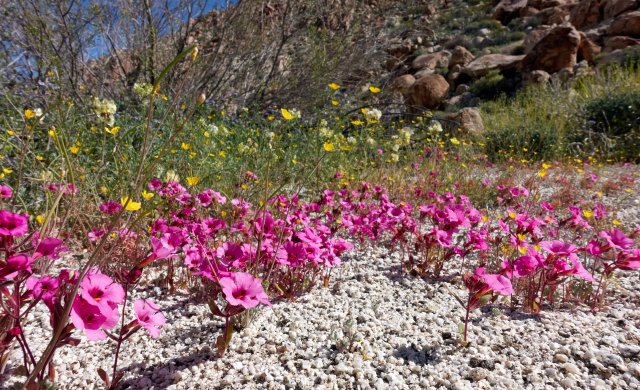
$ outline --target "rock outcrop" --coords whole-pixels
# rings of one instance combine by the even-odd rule
[[[462,69],[462,73],[472,77],[481,77],[494,70],[506,70],[516,68],[521,61],[525,58],[525,55],[516,55],[494,54],[488,54],[475,59]]]
[[[426,75],[415,81],[411,86],[408,92],[409,102],[414,107],[426,109],[436,109],[441,105],[449,93],[450,85],[444,77],[438,74],[433,74],[429,75]]]
[[[543,70],[549,73],[555,73],[565,68],[571,68],[577,64],[577,55],[581,40],[580,34],[573,26],[558,26],[549,31],[543,38],[536,43],[529,53],[525,56],[520,65],[520,70],[526,72],[537,70]]]

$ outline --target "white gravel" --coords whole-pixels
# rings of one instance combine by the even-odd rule
[[[159,339],[153,340],[140,331],[124,347],[119,367],[127,371],[121,386],[130,389],[501,389],[640,389],[640,286],[639,273],[620,273],[618,292],[610,296],[608,308],[594,316],[587,308],[560,308],[534,316],[512,313],[498,306],[488,306],[473,313],[469,332],[471,344],[464,348],[457,342],[459,325],[465,313],[449,292],[465,295],[455,284],[398,275],[399,259],[380,248],[351,256],[335,271],[329,288],[318,287],[295,302],[282,302],[260,310],[255,320],[246,328],[235,334],[230,349],[223,358],[216,358],[214,344],[224,322],[211,316],[206,305],[193,305],[186,295],[158,296],[159,288],[149,288],[137,295],[155,299],[165,312],[168,322]],[[112,346],[105,342],[93,343],[84,340],[78,348],[62,348],[57,355],[58,389],[102,388],[95,370],[100,366],[110,373]],[[46,316],[30,323],[27,331],[45,335],[41,329],[48,329]]]

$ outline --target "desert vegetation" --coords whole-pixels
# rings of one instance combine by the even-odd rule
[[[343,388],[534,387],[552,385],[604,388],[640,385],[636,275],[640,265],[640,207],[637,164],[640,159],[640,74],[633,46],[614,62],[599,63],[576,50],[572,65],[556,71],[526,68],[532,51],[542,56],[543,40],[561,33],[560,47],[579,35],[579,12],[590,1],[568,2],[575,27],[557,23],[527,49],[528,34],[555,15],[510,11],[511,2],[472,2],[463,10],[448,2],[409,4],[387,1],[279,1],[214,3],[195,1],[91,2],[20,0],[1,5],[5,16],[25,11],[1,22],[7,34],[0,59],[0,348],[0,388],[110,388],[189,387],[189,380],[201,380],[203,388],[305,388],[338,386]],[[638,11],[624,9],[601,23],[615,24]]]

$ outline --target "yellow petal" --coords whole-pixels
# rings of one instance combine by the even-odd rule
[[[125,210],[130,211],[136,211],[140,209],[141,207],[141,203],[133,201],[129,201],[129,197],[124,197],[122,198],[121,199],[121,203],[125,208]]]
[[[281,111],[281,113],[284,119],[286,120],[290,120],[294,119],[294,117],[286,108],[282,108]]]
[[[191,176],[193,177],[186,177],[187,183],[192,187],[196,186],[199,183],[200,179],[200,178],[196,176]]]
[[[377,87],[373,86],[370,86],[369,89],[370,92],[375,94],[381,92],[381,89]]]

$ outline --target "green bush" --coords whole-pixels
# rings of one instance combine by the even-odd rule
[[[640,130],[640,92],[627,92],[611,96],[604,96],[594,99],[586,104],[584,108],[584,113],[587,120],[587,123],[592,130],[612,136],[619,136],[627,134],[631,132]]]
[[[584,130],[581,135],[590,139],[594,146],[599,152],[607,155],[607,157],[619,160],[627,160],[640,161],[640,92],[634,91],[627,91],[618,94],[606,95],[592,99],[585,104],[582,111],[582,116],[584,120]]]
[[[507,93],[509,90],[509,84],[502,74],[496,70],[488,73],[474,82],[470,87],[470,92],[482,99],[493,99],[497,98],[501,95]]]

